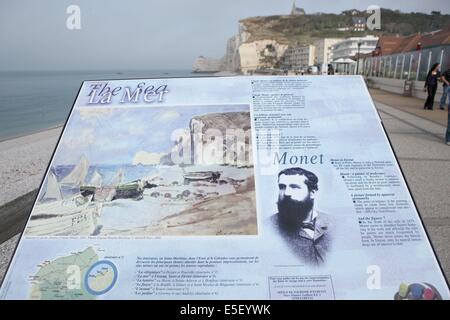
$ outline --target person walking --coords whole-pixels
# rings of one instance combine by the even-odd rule
[[[447,97],[448,96],[450,95],[450,68],[444,72],[443,71],[441,80],[443,81],[443,92],[442,96],[440,100],[440,108],[441,110],[445,110],[445,106]],[[449,109],[450,107],[450,96],[449,98]]]
[[[332,64],[328,64],[328,69],[327,71],[328,75],[334,75],[335,73],[334,69],[333,68]]]
[[[450,146],[450,106],[448,109],[448,119],[446,135],[446,144]]]
[[[428,95],[426,101],[424,105],[424,109],[433,110],[433,107],[435,95],[437,90],[438,82],[441,78],[441,74],[439,70],[440,66],[440,64],[439,63],[435,63],[429,71],[426,78],[424,87],[426,90]]]

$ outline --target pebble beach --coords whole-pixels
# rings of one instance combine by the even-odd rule
[[[59,137],[62,130],[62,126],[16,138],[5,140],[0,142],[0,183],[3,187],[0,196],[0,215],[2,223],[0,223],[0,234],[7,226],[4,222],[6,217],[2,217],[4,210],[2,210],[6,204],[38,188],[41,182]],[[0,244],[0,282],[3,277],[14,249],[19,238],[19,234]]]

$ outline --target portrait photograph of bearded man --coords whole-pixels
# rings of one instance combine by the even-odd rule
[[[298,167],[284,169],[278,173],[278,200],[277,202],[278,212],[271,216],[270,220],[272,225],[278,232],[293,252],[307,265],[320,265],[326,262],[327,254],[330,250],[333,226],[333,221],[328,214],[321,212],[316,209],[315,202],[316,197],[319,191],[319,183],[318,178],[314,173]]]

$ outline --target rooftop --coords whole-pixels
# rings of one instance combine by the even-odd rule
[[[387,55],[412,51],[416,50],[419,43],[420,43],[422,49],[435,46],[442,45],[450,45],[450,27],[445,28],[447,29],[437,30],[432,32],[424,33],[418,33],[407,36],[381,36],[376,47],[379,48],[379,53],[376,55]]]

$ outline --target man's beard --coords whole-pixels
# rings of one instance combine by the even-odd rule
[[[294,200],[289,197],[279,198],[277,203],[278,209],[278,215],[279,223],[283,225],[287,229],[294,229],[298,228],[299,224],[307,218],[309,212],[312,210],[314,201],[308,196],[305,200],[301,201]]]

